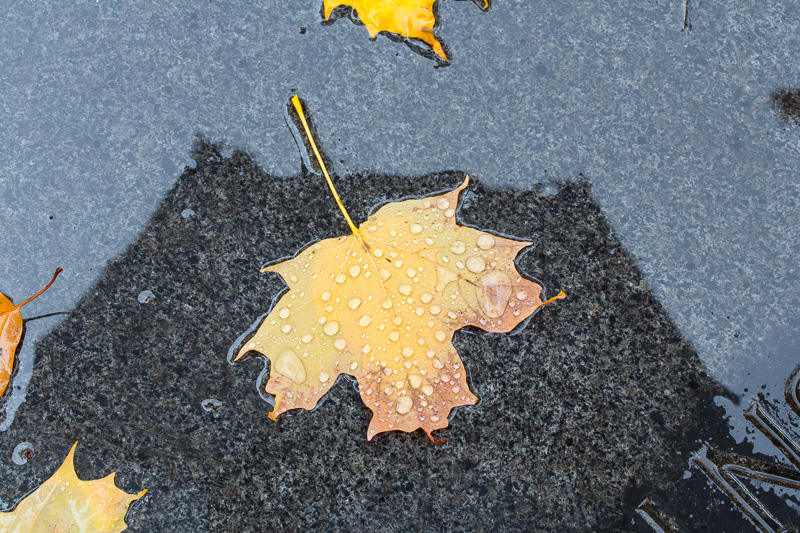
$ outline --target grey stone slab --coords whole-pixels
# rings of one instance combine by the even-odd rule
[[[800,130],[777,118],[770,108],[770,94],[797,85],[800,11],[793,2],[691,2],[691,32],[683,28],[685,2],[497,2],[485,13],[468,2],[440,2],[440,34],[452,56],[452,66],[441,68],[382,36],[370,42],[365,29],[344,19],[323,27],[317,1],[286,5],[276,2],[76,2],[60,4],[14,0],[0,16],[0,236],[0,255],[24,260],[0,263],[3,291],[30,294],[58,264],[67,270],[48,301],[37,302],[30,311],[36,315],[52,310],[52,300],[69,310],[102,274],[106,264],[133,240],[190,159],[187,148],[198,133],[250,153],[271,174],[291,177],[297,170],[296,152],[284,129],[282,107],[296,90],[308,100],[338,173],[370,171],[414,176],[447,169],[468,172],[489,184],[522,190],[582,173],[594,184],[598,202],[625,247],[633,254],[656,294],[716,377],[745,398],[762,385],[777,390],[797,359],[797,351],[779,352],[772,348],[796,341],[798,294],[798,167],[800,163]],[[31,344],[58,321],[52,320],[29,330]],[[17,406],[24,398],[25,379],[19,379],[10,402]],[[23,347],[20,366],[29,374],[32,354]]]
[[[108,267],[138,239],[191,160],[191,147],[197,134],[213,139],[227,157],[239,148],[275,179],[293,180],[301,161],[285,125],[284,106],[295,91],[305,97],[337,175],[426,176],[439,171],[468,172],[491,190],[547,193],[555,182],[591,182],[593,201],[663,309],[715,379],[729,388],[742,403],[717,396],[737,446],[780,459],[780,453],[742,417],[743,407],[761,395],[774,405],[781,402],[784,381],[800,359],[798,307],[800,128],[770,105],[775,92],[799,86],[800,10],[795,2],[691,2],[691,31],[684,27],[685,0],[621,2],[498,1],[484,13],[468,2],[440,1],[440,33],[453,59],[444,69],[382,36],[370,42],[365,29],[344,19],[323,27],[318,2],[232,1],[196,3],[183,1],[118,2],[82,0],[66,3],[10,0],[0,14],[0,253],[0,290],[17,301],[39,290],[58,265],[66,269],[55,286],[23,312],[28,317],[69,310],[92,298]],[[53,371],[36,346],[62,319],[53,316],[28,322],[14,380],[1,405],[0,441],[9,458],[22,439],[10,432],[39,372]],[[17,497],[0,494],[7,505]],[[697,440],[711,436],[698,428]]]

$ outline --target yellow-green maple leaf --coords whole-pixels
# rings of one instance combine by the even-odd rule
[[[272,363],[266,391],[277,398],[272,417],[295,408],[312,409],[342,372],[357,378],[362,399],[374,414],[368,430],[368,439],[381,432],[395,430],[410,432],[421,428],[427,433],[447,426],[452,407],[474,404],[477,400],[468,387],[466,370],[452,343],[454,331],[469,325],[493,332],[508,332],[542,305],[540,285],[519,275],[513,261],[519,252],[532,243],[516,241],[457,224],[455,217],[459,193],[468,185],[468,178],[456,189],[443,195],[386,204],[356,229],[338,198],[307,128],[297,96],[293,100],[334,195],[354,233],[314,243],[292,259],[262,269],[280,274],[290,288],[239,351],[236,360],[252,349],[266,355]]]
[[[146,489],[136,494],[128,494],[114,486],[114,472],[103,479],[86,481],[79,479],[74,469],[74,454],[77,443],[72,448],[65,460],[53,476],[27,497],[12,512],[0,512],[0,531],[5,533],[116,533],[124,531],[127,527],[124,518],[130,503],[142,497],[146,493]]]

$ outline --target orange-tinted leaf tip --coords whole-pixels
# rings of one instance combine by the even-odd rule
[[[436,446],[446,443],[446,439],[434,439],[434,438],[431,433],[424,429],[423,430],[428,437],[433,443]]]

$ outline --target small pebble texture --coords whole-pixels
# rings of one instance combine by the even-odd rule
[[[269,308],[285,287],[278,275],[258,273],[263,263],[291,256],[313,241],[348,232],[321,176],[307,171],[289,179],[267,175],[243,152],[224,157],[219,147],[200,139],[195,149],[196,168],[187,168],[137,239],[107,269],[102,278],[69,316],[37,345],[33,380],[15,423],[1,436],[6,443],[30,442],[36,452],[24,466],[0,460],[3,500],[16,502],[50,476],[77,439],[76,469],[82,478],[98,478],[117,470],[117,484],[130,493],[147,487],[147,495],[132,506],[127,519],[131,531],[241,532],[246,531],[619,531],[639,527],[634,508],[646,496],[658,492],[671,507],[695,516],[692,527],[701,530],[732,520],[732,531],[748,526],[719,495],[705,490],[702,475],[695,473],[691,495],[676,489],[698,436],[724,439],[728,432],[712,397],[725,392],[708,378],[695,351],[673,325],[626,251],[621,247],[593,199],[591,186],[581,178],[524,192],[494,190],[473,179],[456,217],[463,224],[536,243],[517,260],[520,271],[544,284],[551,295],[562,289],[569,297],[545,308],[511,335],[461,330],[453,340],[470,374],[471,388],[481,400],[476,406],[457,409],[449,427],[435,435],[448,441],[436,447],[422,432],[382,434],[369,443],[365,436],[370,414],[349,382],[340,380],[317,409],[268,420],[269,405],[255,389],[262,358],[231,366],[226,357],[240,335]],[[353,173],[336,180],[352,217],[359,221],[384,202],[448,190],[462,183],[463,173],[453,172],[413,177]],[[142,291],[152,291],[153,298],[140,300]]]

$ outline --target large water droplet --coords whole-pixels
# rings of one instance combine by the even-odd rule
[[[404,414],[409,412],[413,406],[413,400],[409,397],[405,395],[398,397],[396,407],[397,413]]]
[[[353,310],[357,309],[360,305],[361,303],[361,299],[357,298],[352,298],[354,299],[349,300],[348,305],[349,308]]]
[[[336,334],[339,330],[339,326],[338,322],[334,321],[329,321],[331,322],[326,322],[324,326],[323,325],[323,329],[326,334],[331,336]]]
[[[410,232],[415,235],[421,233],[423,230],[422,226],[418,224],[415,223],[410,226]]]
[[[295,384],[300,384],[306,381],[306,371],[301,360],[297,356],[291,349],[287,348],[283,350],[275,361],[274,366],[276,371],[292,380]]]
[[[491,318],[498,318],[505,312],[512,289],[511,286],[511,279],[505,273],[497,271],[492,271],[479,278],[477,282],[477,295],[479,304],[484,313]]]
[[[360,274],[361,270],[361,269],[358,265],[354,265],[349,268],[349,272],[350,276],[355,277],[356,277]]]
[[[359,320],[359,326],[364,327],[368,326],[372,321],[372,318],[368,315],[363,315]]]
[[[284,308],[279,311],[279,317],[283,319],[285,319],[289,317],[290,315],[290,311],[288,308]]]
[[[466,244],[461,241],[454,241],[448,248],[449,251],[455,254],[463,254],[466,249]]]
[[[422,383],[422,378],[418,375],[414,374],[414,375],[409,376],[409,383],[411,387],[415,389],[419,388]]]
[[[450,270],[437,265],[437,280],[436,291],[441,292],[452,282],[458,279],[458,275],[454,272]]]
[[[334,347],[339,350],[344,350],[347,344],[345,339],[341,338],[334,340]]]
[[[398,289],[398,290],[401,294],[405,296],[409,296],[410,295],[412,291],[412,287],[411,286],[406,284],[407,285],[401,285]]]
[[[467,259],[466,264],[467,269],[474,273],[480,273],[484,271],[486,267],[485,261],[482,257],[478,256],[474,256]]]
[[[483,250],[487,250],[493,247],[495,243],[495,239],[492,235],[483,233],[478,237],[477,242],[478,247]]]

